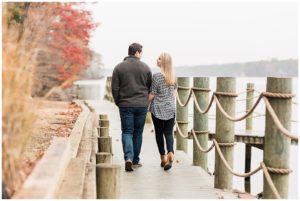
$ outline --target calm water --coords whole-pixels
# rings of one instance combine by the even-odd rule
[[[85,99],[103,99],[105,90],[105,79],[100,80],[96,80],[78,81],[77,84],[82,87],[81,93]],[[290,174],[289,187],[289,198],[298,198],[298,146],[291,145],[290,168],[294,171]],[[237,86],[235,91],[238,93],[246,90],[247,83],[254,83],[256,91],[265,91],[266,87],[266,78],[252,78],[243,77],[236,79]],[[244,172],[244,160],[245,148],[244,144],[239,143],[235,146],[234,153],[234,170],[237,172]],[[251,177],[251,194],[255,195],[263,191],[263,175],[262,171],[260,171]],[[263,161],[263,151],[253,147],[252,152],[251,170],[257,167],[261,161]],[[264,132],[265,122],[264,117],[253,118],[253,130],[263,134]],[[233,176],[233,188],[244,191],[244,178]],[[208,153],[208,167],[210,172],[214,172],[214,160],[215,154],[214,149]],[[294,101],[298,102],[298,79],[293,77],[293,93],[296,94]],[[245,111],[245,102],[236,102],[236,113]],[[245,126],[245,121],[235,122],[235,130],[238,131],[244,130]],[[298,106],[293,104],[292,113],[292,120],[298,120]],[[255,111],[261,113],[265,113],[265,105],[262,100]],[[216,78],[210,78],[210,85],[211,91],[215,91],[216,87]],[[189,140],[188,152],[188,156],[192,158],[193,145],[192,140]],[[215,119],[209,119],[209,131],[214,131],[215,123]],[[192,122],[193,108],[192,101],[190,101],[189,108],[189,114],[190,122]],[[298,123],[294,122],[292,124],[292,132],[296,134],[298,133]],[[215,104],[214,103],[208,115],[215,115]],[[244,93],[238,99],[246,97]],[[190,85],[192,85],[192,78],[190,81]],[[236,115],[241,116],[242,112]],[[190,123],[190,130],[192,126],[192,123]]]

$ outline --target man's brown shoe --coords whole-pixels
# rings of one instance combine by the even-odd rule
[[[167,161],[167,159],[166,155],[160,155],[161,159],[161,167],[164,167]]]
[[[126,160],[125,165],[125,170],[128,171],[134,171],[132,167],[132,165],[133,165],[131,160]]]
[[[167,156],[167,161],[164,167],[164,169],[165,171],[170,169],[172,166],[173,161],[174,157],[174,154],[171,152],[169,152]]]

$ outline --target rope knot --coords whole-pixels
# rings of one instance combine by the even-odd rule
[[[296,95],[289,93],[280,93],[266,92],[262,92],[262,95],[269,98],[275,98],[286,99],[290,99],[294,97]]]
[[[209,131],[208,130],[204,131],[198,131],[194,130],[195,134],[209,134]]]
[[[218,145],[222,147],[229,147],[233,146],[237,144],[236,142],[221,142],[223,143],[218,142]]]
[[[238,94],[229,92],[214,92],[214,95],[219,96],[223,96],[234,97],[238,97]]]
[[[278,168],[266,167],[269,172],[275,174],[288,174],[292,173],[292,170],[290,169]]]
[[[210,89],[206,88],[204,88],[192,87],[192,90],[195,91],[209,92],[212,91]]]
[[[189,87],[179,86],[178,85],[177,89],[186,90],[190,90],[190,88]]]

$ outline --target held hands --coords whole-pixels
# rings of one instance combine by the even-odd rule
[[[148,101],[151,102],[152,102],[155,96],[156,95],[152,92],[151,91],[148,95]]]
[[[176,99],[177,95],[177,91],[174,91],[173,93],[173,97],[175,97]]]

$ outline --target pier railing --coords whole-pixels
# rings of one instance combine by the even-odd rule
[[[178,78],[177,115],[176,116],[176,134],[177,149],[187,152],[187,138],[193,136],[193,163],[207,169],[207,153],[216,147],[215,160],[215,188],[228,189],[232,189],[232,176],[245,177],[249,188],[245,190],[250,190],[250,176],[262,169],[264,174],[263,198],[288,198],[288,174],[292,172],[289,168],[289,151],[292,140],[298,143],[298,137],[290,132],[291,122],[291,111],[292,103],[298,104],[292,101],[292,82],[291,78],[267,78],[267,92],[261,92],[253,105],[254,91],[253,84],[248,84],[246,93],[247,97],[246,112],[240,117],[235,117],[235,105],[238,95],[235,90],[236,85],[235,78],[228,77],[224,78],[217,78],[217,89],[209,99],[208,95],[210,91],[209,86],[209,78],[194,78],[193,88],[189,88],[189,77]],[[246,173],[238,173],[233,170],[233,154],[235,142],[234,126],[234,122],[240,121],[246,119],[246,129],[252,130],[252,114],[262,99],[266,107],[266,120],[263,150],[264,154],[263,160],[258,167],[251,171],[248,163],[245,168]],[[217,107],[216,114],[216,125],[215,138],[212,145],[208,148],[208,112],[212,105],[214,101]],[[193,97],[194,107],[194,122],[192,131],[188,133],[188,103]],[[250,150],[246,147],[246,152]]]

